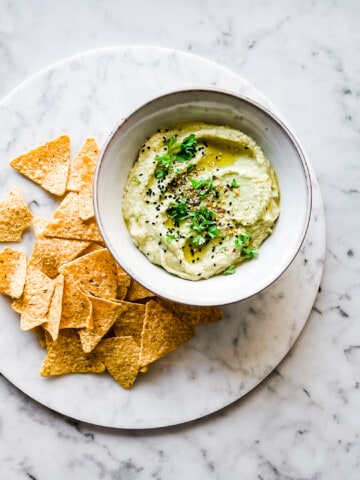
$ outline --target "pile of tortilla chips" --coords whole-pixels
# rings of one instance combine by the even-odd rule
[[[35,244],[28,260],[24,252],[7,247],[0,254],[0,292],[14,299],[11,307],[20,314],[20,329],[35,332],[41,346],[48,351],[40,370],[41,376],[51,376],[72,373],[100,373],[106,370],[123,388],[131,388],[139,372],[146,372],[150,364],[184,344],[194,335],[193,326],[220,320],[223,314],[218,308],[183,306],[157,297],[128,276],[115,261],[106,248],[96,224],[92,204],[92,182],[99,150],[95,140],[89,137],[71,163],[70,153],[70,137],[63,135],[13,160],[11,166],[52,194],[63,197],[60,203],[49,219],[34,218],[27,206],[20,190],[14,188],[0,203],[0,242],[20,242],[23,233],[32,222],[35,236]]]

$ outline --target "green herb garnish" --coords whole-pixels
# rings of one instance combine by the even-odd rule
[[[133,182],[136,184],[140,184],[141,182],[138,177],[133,177]]]
[[[236,180],[235,178],[234,178],[231,183],[230,186],[231,188],[235,188],[239,187],[239,185]]]
[[[198,210],[191,210],[187,208],[186,201],[172,206],[167,209],[167,212],[177,227],[180,222],[187,219],[191,219],[191,230],[197,234],[190,237],[194,245],[200,246],[206,243],[210,239],[220,236],[221,233],[217,226],[215,213],[202,205]]]
[[[242,248],[241,255],[242,256],[247,259],[249,259],[257,257],[259,253],[258,249],[259,248],[246,246]]]
[[[157,166],[155,172],[155,178],[163,178],[168,174],[170,169],[174,162],[178,162],[183,163],[191,159],[195,156],[196,150],[196,138],[194,134],[191,134],[182,141],[184,142],[178,143],[176,136],[171,137],[166,141],[167,153],[160,156],[156,155],[155,159],[157,163]]]
[[[176,236],[171,234],[167,234],[166,237],[166,243],[170,243],[171,241],[176,240]]]
[[[236,236],[235,241],[235,247],[241,249],[241,256],[247,259],[250,259],[258,256],[259,253],[258,248],[249,246],[250,241],[252,237],[248,234],[240,234]]]
[[[190,181],[192,185],[195,190],[200,190],[199,196],[202,198],[207,196],[210,192],[214,190],[214,188],[213,177],[211,177],[207,179],[196,179],[190,178]]]
[[[240,248],[247,247],[248,246],[251,239],[251,236],[247,234],[240,234],[236,236],[235,241],[235,246],[236,248]]]
[[[230,275],[235,273],[236,269],[235,265],[231,264],[233,265],[228,266],[223,272],[224,275]]]
[[[180,203],[172,206],[167,209],[167,212],[173,221],[176,226],[179,226],[179,222],[183,221],[189,217],[189,211],[186,206],[186,201],[184,201]]]

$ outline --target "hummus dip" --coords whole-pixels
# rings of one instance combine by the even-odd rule
[[[254,140],[242,132],[230,127],[191,122],[182,124],[172,129],[161,129],[142,146],[138,158],[129,174],[123,196],[123,216],[133,241],[152,263],[160,265],[169,272],[185,279],[194,280],[204,279],[221,273],[232,274],[241,262],[257,257],[260,245],[271,233],[279,213],[280,196],[276,175],[264,153]]]

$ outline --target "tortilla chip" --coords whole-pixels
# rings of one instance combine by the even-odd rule
[[[0,254],[0,292],[16,299],[20,298],[23,294],[26,276],[27,264],[27,260],[25,252],[20,251],[9,248],[5,248]]]
[[[141,339],[141,346],[139,358],[139,363],[141,367],[146,366],[158,359],[171,352],[185,343],[193,337],[194,333],[192,327],[178,318],[161,304],[153,300],[149,300],[146,305],[144,322]]]
[[[49,278],[38,269],[32,265],[28,265],[25,283],[24,292],[22,299],[20,328],[23,330],[29,330],[47,321],[47,316],[54,291],[54,281]]]
[[[70,192],[63,200],[52,216],[48,221],[42,232],[44,236],[77,240],[87,241],[102,242],[102,238],[97,226],[95,220],[86,222],[81,219],[80,214],[80,210],[81,206],[79,202],[79,195],[76,193]]]
[[[67,277],[65,277],[64,288],[62,303],[62,312],[60,324],[60,329],[69,328],[93,328],[92,315],[92,305],[88,297],[78,289],[75,283]]]
[[[96,164],[96,162],[89,157],[84,155],[83,160],[83,164],[80,179],[81,181],[79,193],[80,214],[80,218],[85,221],[93,217],[94,217],[93,202],[93,181]]]
[[[136,301],[148,299],[155,296],[156,295],[145,288],[133,279],[131,279],[131,282],[126,296],[126,300],[129,301]]]
[[[221,310],[217,307],[203,307],[186,305],[173,302],[164,299],[160,299],[159,302],[163,304],[164,306],[183,321],[192,325],[203,325],[215,322],[220,320],[223,318],[223,314]]]
[[[10,165],[19,172],[42,187],[44,189],[55,195],[62,196],[65,192],[70,163],[70,139],[68,135],[62,135],[16,158],[10,162]]]
[[[134,383],[139,371],[139,365],[138,361],[139,355],[139,347],[130,336],[125,336],[123,337],[115,337],[104,340],[100,343],[96,349],[96,352],[104,363],[108,372],[123,388],[130,389]]]
[[[29,263],[37,267],[44,273],[51,278],[55,278],[58,273],[59,267],[75,259],[89,244],[89,242],[74,240],[61,239],[38,236],[29,260]]]
[[[89,298],[92,304],[92,309],[93,329],[88,329],[90,328],[79,330],[80,338],[83,350],[88,353],[93,350],[119,317],[122,311],[128,307],[122,302],[116,302],[90,296],[87,298]]]
[[[128,308],[121,313],[119,317],[114,324],[113,328],[115,335],[119,337],[126,336],[132,336],[135,342],[139,345],[141,344],[141,335],[143,327],[145,312],[145,304],[128,303]]]
[[[20,314],[21,314],[23,306],[23,298],[22,296],[18,299],[14,300],[11,304],[11,308],[16,312]]]
[[[43,324],[43,328],[48,331],[51,336],[52,340],[56,341],[58,336],[61,316],[62,310],[62,302],[64,286],[64,278],[62,275],[58,275],[54,281],[54,291],[47,316],[47,321]]]
[[[84,143],[79,152],[70,165],[70,170],[68,179],[67,184],[67,191],[79,192],[80,190],[82,181],[81,178],[83,167],[83,161],[84,157],[88,157],[96,164],[99,154],[99,148],[94,138],[87,138]]]
[[[131,282],[131,278],[129,275],[122,271],[121,267],[117,266],[117,298],[121,300],[125,299],[126,296]]]
[[[115,299],[117,291],[117,270],[116,263],[110,253],[107,249],[102,249],[80,257],[60,267],[59,271],[76,283],[81,290],[94,296],[111,299]]]
[[[58,339],[53,343],[49,349],[48,354],[43,363],[40,370],[40,374],[43,376],[53,376],[72,373],[100,373],[105,370],[105,366],[95,353],[85,354],[82,349],[79,337],[76,330],[70,329],[59,331]]]
[[[45,349],[47,348],[46,335],[45,330],[41,327],[43,326],[37,326],[30,330],[34,333],[38,340],[40,347]]]
[[[43,237],[43,232],[48,222],[48,219],[38,218],[40,217],[34,217],[32,223],[34,231],[36,237]]]
[[[93,252],[97,250],[100,250],[104,248],[104,246],[97,243],[91,242],[90,242],[89,246],[83,250],[79,256],[83,256]]]
[[[33,216],[26,203],[25,202],[22,192],[19,188],[13,188],[0,202],[0,242],[20,242],[22,238],[22,235],[25,229],[28,228],[32,220]]]

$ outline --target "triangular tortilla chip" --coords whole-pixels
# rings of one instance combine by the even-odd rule
[[[77,334],[76,330],[69,329],[60,331],[58,338],[49,349],[48,354],[43,363],[40,370],[40,374],[43,376],[52,376],[73,373],[86,373],[90,372],[95,373],[100,373],[105,370],[105,366],[101,360],[93,353],[89,354],[85,354],[82,349],[78,334]]]
[[[93,217],[94,217],[93,202],[93,180],[96,164],[90,157],[84,155],[83,160],[83,165],[81,175],[81,184],[79,192],[80,218],[85,221]]]
[[[141,339],[141,346],[139,358],[139,363],[141,367],[145,366],[166,355],[185,343],[193,337],[194,333],[192,327],[178,318],[162,305],[154,300],[149,300],[146,305],[144,322]]]
[[[81,290],[95,296],[104,298],[115,299],[117,291],[117,268],[116,263],[107,249],[102,249],[80,257],[60,267],[59,271],[76,283]]]
[[[94,297],[88,296],[92,304],[92,309],[93,329],[87,329],[79,330],[80,338],[83,350],[88,353],[93,350],[103,337],[109,330],[118,318],[122,311],[128,307],[122,302],[116,302]]]
[[[43,328],[42,326],[37,326],[30,330],[34,333],[38,340],[40,347],[46,349],[47,347],[46,336],[46,332]]]
[[[92,305],[88,297],[78,289],[75,283],[67,277],[65,278],[62,307],[62,312],[60,324],[60,329],[67,328],[93,328],[92,317]]]
[[[70,139],[68,135],[62,135],[16,158],[9,164],[19,172],[39,185],[44,189],[55,195],[61,196],[65,193],[70,161]]]
[[[153,297],[155,297],[155,294],[148,290],[133,279],[131,279],[131,282],[127,292],[126,299],[128,301],[135,301],[144,300]]]
[[[0,202],[0,242],[20,242],[22,238],[22,235],[25,229],[28,228],[32,220],[33,216],[26,203],[25,202],[22,192],[19,188],[15,188],[7,194]]]
[[[83,256],[93,252],[97,250],[100,250],[104,248],[104,246],[97,243],[91,242],[88,247],[81,252],[81,256]]]
[[[81,176],[83,168],[83,158],[86,156],[93,160],[94,164],[96,164],[99,154],[99,148],[94,138],[87,138],[81,148],[79,152],[73,160],[70,165],[70,170],[68,179],[67,184],[67,190],[70,191],[79,192],[81,187]]]
[[[162,299],[158,300],[162,304],[175,315],[185,322],[191,325],[203,325],[215,322],[220,320],[223,318],[223,314],[221,310],[217,307],[207,307],[193,306],[181,304]]]
[[[20,328],[23,330],[28,330],[47,321],[47,314],[49,310],[50,304],[54,291],[54,282],[35,267],[28,265],[24,290],[22,299]]]
[[[121,314],[114,324],[113,328],[115,335],[119,337],[124,336],[132,336],[135,342],[139,345],[141,344],[141,335],[143,327],[145,312],[145,305],[135,303],[125,302],[129,307],[123,312]]]
[[[102,238],[95,221],[93,220],[86,222],[81,219],[80,214],[81,207],[79,203],[79,195],[71,191],[63,200],[52,216],[48,221],[42,232],[44,236],[70,239],[77,240],[87,241],[102,242]]]
[[[64,278],[62,275],[58,275],[54,281],[54,291],[47,316],[47,321],[43,324],[43,328],[49,332],[53,341],[56,341],[59,332],[59,328],[62,310],[62,302],[64,286]]]
[[[9,248],[5,248],[0,254],[0,292],[16,299],[20,298],[23,294],[26,276],[27,266],[27,261],[25,252],[20,251]]]
[[[125,299],[126,296],[131,282],[131,277],[127,274],[117,265],[117,298],[121,300]]]
[[[104,362],[107,370],[114,379],[125,389],[130,389],[134,383],[139,371],[139,365],[138,361],[139,355],[139,347],[130,336],[125,336],[123,337],[114,337],[103,340],[98,346],[95,351],[99,355],[100,359]]]
[[[59,267],[75,259],[90,243],[78,240],[74,240],[51,238],[41,236],[37,236],[35,244],[28,263],[37,267],[44,273],[51,278],[55,278],[57,276]]]
[[[23,306],[23,298],[22,296],[18,299],[14,300],[11,304],[11,308],[16,312],[20,314],[21,314]]]

